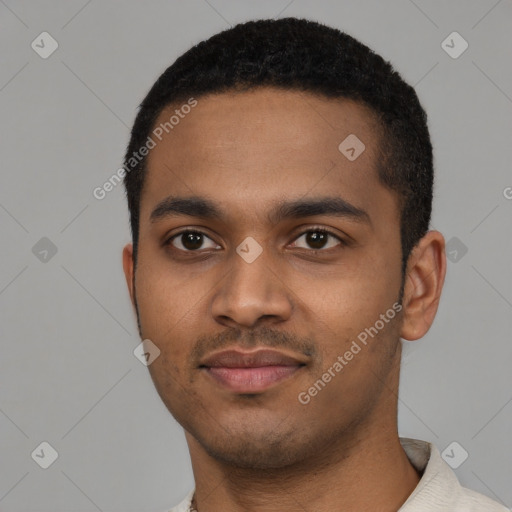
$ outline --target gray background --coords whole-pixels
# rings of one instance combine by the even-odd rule
[[[511,144],[512,122],[512,77],[511,66],[512,2],[508,0],[454,1],[331,1],[278,0],[242,1],[214,0],[131,2],[90,0],[23,2],[0,0],[0,148],[1,152],[0,201],[1,238],[0,301],[2,352],[0,367],[0,511],[164,511],[179,501],[194,484],[183,433],[158,398],[146,368],[132,354],[139,341],[121,266],[121,249],[129,240],[128,216],[121,185],[99,201],[91,193],[119,168],[137,106],[160,72],[193,44],[233,24],[253,18],[296,16],[319,20],[347,31],[389,59],[416,89],[428,113],[436,158],[437,181],[432,227],[443,232],[453,252],[436,323],[424,339],[405,345],[399,408],[400,435],[433,441],[442,451],[455,440],[470,454],[456,472],[462,483],[512,507],[511,381],[512,331],[512,203]],[[44,440],[54,447],[59,457],[48,469],[42,469],[30,455]],[[440,45],[453,30],[459,32],[470,47],[455,60]],[[30,45],[45,30],[60,46],[51,56],[43,60]],[[56,246],[57,254],[41,255],[47,240],[32,248],[45,236]]]

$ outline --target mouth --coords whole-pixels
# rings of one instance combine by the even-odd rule
[[[260,350],[249,352],[245,352],[238,350],[228,350],[213,355],[204,360],[198,367],[203,370],[216,382],[224,388],[237,393],[254,393],[261,392],[290,378],[307,363],[300,358],[272,350]]]

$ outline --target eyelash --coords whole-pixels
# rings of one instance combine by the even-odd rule
[[[201,249],[193,250],[186,250],[177,248],[172,246],[172,242],[181,235],[188,234],[194,234],[204,236],[207,238],[212,239],[207,234],[199,230],[188,228],[190,229],[185,229],[173,235],[164,242],[165,247],[171,246],[174,250],[186,253],[194,254],[195,253],[200,253]],[[320,233],[329,235],[337,240],[342,247],[347,246],[349,242],[347,242],[331,231],[323,227],[313,227],[301,232],[298,236],[294,238],[294,242],[304,235],[311,233]],[[325,249],[309,249],[309,252],[317,253],[322,252],[326,252],[334,248],[332,247]]]

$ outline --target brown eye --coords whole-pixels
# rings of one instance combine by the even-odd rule
[[[184,251],[191,252],[206,248],[210,249],[219,247],[216,243],[203,233],[196,231],[188,231],[184,231],[173,236],[167,243],[172,245],[176,248]],[[210,242],[210,246],[204,247],[208,240]]]
[[[203,243],[203,239],[202,235],[195,233],[186,233],[181,235],[181,241],[183,246],[188,250],[195,250],[201,247]]]
[[[335,235],[324,229],[314,229],[306,232],[301,235],[295,240],[294,245],[297,247],[316,250],[328,249],[340,244],[343,245],[342,240]],[[298,243],[301,239],[305,241],[305,246]]]
[[[326,233],[315,231],[317,232],[308,232],[306,235],[306,243],[311,247],[315,249],[319,249],[323,248],[326,244],[328,240],[329,235]]]

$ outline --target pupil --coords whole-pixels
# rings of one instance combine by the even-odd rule
[[[307,235],[307,243],[312,247],[316,249],[320,249],[320,248],[324,247],[327,240],[327,236],[329,236],[325,233],[320,232],[316,231],[318,232],[309,232]]]
[[[182,242],[184,247],[190,250],[192,250],[200,248],[202,244],[202,236],[201,234],[193,233],[188,233],[183,235],[182,236]]]

